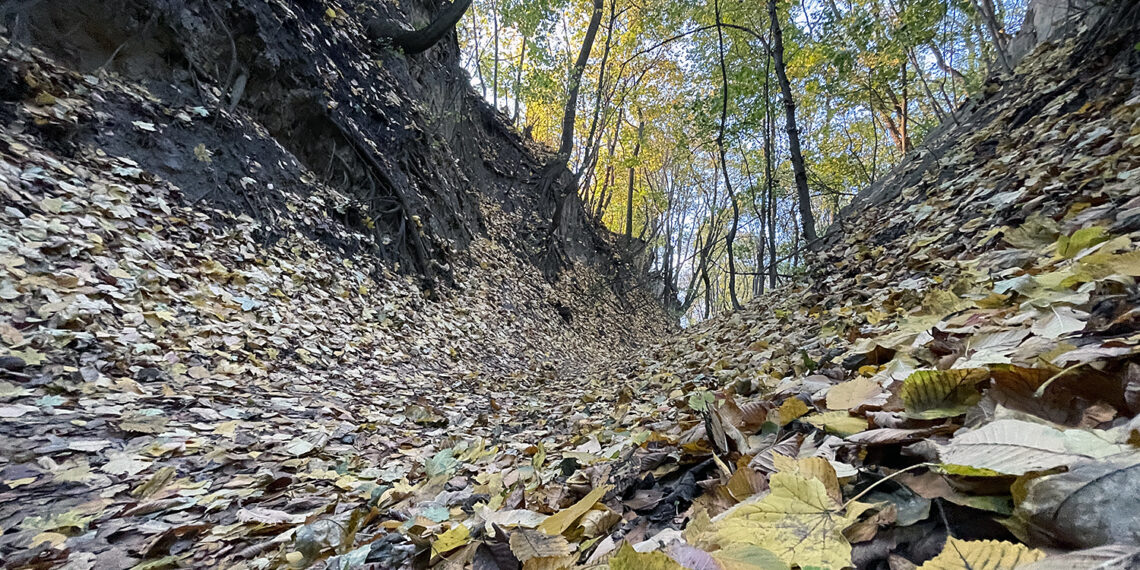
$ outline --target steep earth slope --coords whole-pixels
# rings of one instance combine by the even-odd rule
[[[572,203],[559,234],[576,260],[551,280],[533,263],[555,205],[531,178],[546,159],[474,96],[457,64],[454,36],[424,54],[409,57],[365,39],[365,23],[379,17],[421,23],[436,3],[140,2],[34,2],[0,5],[0,39],[0,339],[0,559],[8,567],[130,568],[285,565],[283,547],[306,522],[404,498],[441,450],[478,440],[498,443],[505,457],[564,427],[546,424],[590,388],[579,380],[589,366],[620,354],[668,328],[668,319],[615,262],[604,233],[583,223]],[[310,562],[336,553],[328,544],[305,555]]]

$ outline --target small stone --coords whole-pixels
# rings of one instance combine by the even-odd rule
[[[0,369],[16,372],[23,370],[26,366],[26,362],[22,358],[8,355],[9,356],[0,356]]]
[[[142,382],[146,382],[160,380],[164,375],[161,369],[154,367],[144,367],[136,373],[136,380]]]

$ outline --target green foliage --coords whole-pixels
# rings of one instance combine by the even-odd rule
[[[728,93],[722,84],[715,0],[699,2],[606,0],[602,21],[581,86],[572,167],[580,175],[580,192],[589,212],[617,234],[624,234],[628,210],[633,212],[632,235],[648,242],[641,257],[679,291],[691,319],[729,308],[726,236],[732,223],[731,205],[715,155],[723,104],[728,103],[724,131],[727,166],[740,212],[734,244],[739,292],[747,300],[775,252],[779,275],[793,275],[803,261],[784,123],[784,107],[768,56],[768,16],[765,2],[720,2]],[[815,216],[826,226],[849,199],[884,174],[981,83],[993,51],[977,13],[967,0],[855,0],[841,4],[826,0],[820,3],[780,2],[779,13]],[[553,148],[557,146],[571,68],[593,7],[588,0],[479,0],[459,29],[464,59],[476,85],[511,116],[521,130]],[[1025,9],[1020,0],[1008,0],[997,7],[1009,22]],[[772,181],[769,193],[764,148],[771,128]],[[498,82],[493,84],[495,33],[499,37]],[[638,119],[639,110],[646,125],[637,157]],[[704,292],[707,272],[710,303],[695,302]]]

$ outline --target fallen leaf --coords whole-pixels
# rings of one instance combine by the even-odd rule
[[[1048,339],[1055,339],[1068,334],[1081,331],[1085,328],[1088,317],[1087,313],[1079,312],[1071,307],[1063,305],[1055,305],[1044,310],[1042,318],[1037,319],[1031,327],[1031,332],[1036,335]]]
[[[1045,557],[1045,553],[1039,550],[1032,550],[1025,546],[1002,541],[989,540],[967,541],[949,537],[941,553],[934,558],[921,565],[918,570],[1014,570],[1025,564],[1032,563]]]
[[[811,410],[806,403],[796,397],[792,397],[785,400],[776,411],[775,418],[772,419],[777,425],[784,426],[807,413]]]
[[[1135,516],[1140,510],[1140,453],[1132,453],[1091,461],[1084,461],[1071,465],[1068,472],[1034,478],[1024,483],[1024,497],[1015,505],[1014,518],[1029,536],[1057,544],[1087,548],[1116,543],[1133,544],[1140,542],[1140,517]]]
[[[710,556],[720,568],[716,570],[788,570],[788,566],[770,551],[756,546],[745,545],[741,546],[734,546],[711,552]]]
[[[809,415],[802,420],[829,433],[843,437],[849,436],[867,430],[869,426],[866,418],[853,416],[844,410]]]
[[[935,419],[960,416],[981,399],[981,394],[975,386],[988,378],[989,372],[985,369],[955,369],[953,370],[922,370],[914,372],[905,379],[900,392],[908,416],[917,419]]]
[[[254,506],[250,506],[239,510],[236,514],[237,520],[244,522],[252,522],[264,524],[297,523],[303,522],[305,518],[304,515],[293,515],[283,511]]]
[[[663,552],[638,552],[627,542],[623,542],[621,546],[609,561],[609,570],[684,570],[683,567]]]
[[[151,464],[151,462],[134,459],[130,454],[118,454],[113,456],[111,460],[100,468],[104,472],[115,475],[123,475],[132,476],[147,469]]]
[[[749,545],[767,549],[789,565],[841,568],[851,565],[851,546],[841,532],[853,523],[870,506],[859,503],[852,504],[846,510],[830,496],[824,483],[795,473],[777,472],[770,477],[770,493],[758,502],[739,506],[725,518],[715,524],[710,532],[714,541],[723,547]]]
[[[470,542],[470,531],[464,524],[457,524],[438,536],[431,544],[432,556],[442,555],[446,553]]]
[[[852,380],[841,383],[828,390],[826,398],[826,405],[829,410],[845,410],[856,409],[866,402],[880,395],[883,391],[879,383],[871,378],[862,376]]]
[[[1140,567],[1140,547],[1127,545],[1107,545],[1048,557],[1033,563],[1018,567],[1018,570],[1082,570],[1086,569],[1107,570],[1124,570]]]
[[[1085,460],[1104,457],[1126,451],[1127,447],[1118,445],[1082,430],[1071,430],[1063,431],[1039,424],[1015,420],[998,420],[964,434],[956,436],[946,445],[939,448],[940,459],[943,463],[967,466],[978,469],[986,469],[1010,475],[1020,475],[1033,471],[1043,471]]]
[[[568,541],[560,535],[549,535],[542,532],[526,529],[520,529],[510,534],[509,542],[511,550],[518,559],[524,563],[534,558],[566,556],[572,552],[572,548]]]
[[[566,531],[573,523],[593,507],[613,486],[609,485],[604,485],[595,488],[582,499],[570,507],[562,510],[546,519],[538,526],[538,530],[550,535],[559,535]]]

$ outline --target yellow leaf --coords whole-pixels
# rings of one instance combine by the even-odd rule
[[[534,558],[557,557],[565,556],[571,553],[572,549],[566,539],[559,535],[554,536],[528,529],[520,529],[510,534],[509,542],[510,548],[515,557],[524,563]]]
[[[1140,276],[1140,251],[1135,251],[1119,254],[1105,253],[1103,248],[1096,253],[1085,257],[1080,260],[1080,265],[1091,274],[1100,277],[1106,277],[1115,274],[1129,275],[1135,277]]]
[[[1037,561],[1045,557],[1044,552],[1021,545],[1002,541],[987,540],[977,541],[966,541],[950,537],[939,555],[920,566],[917,570],[1013,570],[1019,566]]]
[[[1072,258],[1085,249],[1108,240],[1107,231],[1103,226],[1090,226],[1078,230],[1070,236],[1061,236],[1057,241],[1057,252],[1060,257],[1065,258]]]
[[[724,488],[735,502],[740,502],[765,489],[764,480],[763,476],[758,474],[751,468],[746,465],[736,470],[725,484]]]
[[[193,149],[193,154],[198,161],[205,163],[212,163],[212,153],[202,142]]]
[[[765,549],[747,545],[727,548],[710,553],[710,555],[723,570],[788,570],[788,566],[784,563],[773,553]]]
[[[803,401],[795,397],[790,397],[784,401],[777,410],[775,421],[779,426],[784,426],[807,413],[810,409]]]
[[[931,370],[915,371],[905,379],[900,392],[908,416],[917,419],[935,419],[953,417],[964,414],[969,407],[975,404],[982,398],[975,385],[987,379],[989,374],[988,369],[975,369]]]
[[[797,459],[777,453],[772,453],[773,463],[778,472],[794,473],[809,479],[815,479],[824,484],[830,498],[837,502],[841,501],[841,493],[838,479],[835,469],[825,457],[812,457],[801,459]]]
[[[1023,249],[1037,250],[1054,242],[1059,234],[1057,222],[1050,218],[1037,214],[1033,214],[1017,227],[1004,231],[1004,240],[1015,247]]]
[[[596,508],[592,509],[582,516],[579,522],[583,530],[583,536],[588,537],[598,537],[607,534],[610,528],[622,520],[621,515],[611,509],[602,505],[601,508]]]
[[[713,524],[707,511],[704,507],[695,507],[695,511],[682,532],[682,536],[688,544],[699,547],[711,546],[713,545],[705,540],[713,534],[708,531],[712,530]]]
[[[241,420],[232,420],[230,421],[224,422],[217,425],[212,433],[217,435],[221,435],[232,439],[235,435],[236,430]]]
[[[835,411],[807,416],[804,420],[808,423],[835,435],[842,437],[848,436],[865,431],[869,428],[868,422],[866,418],[851,416],[847,411]]]
[[[68,537],[64,534],[53,532],[41,532],[33,537],[30,547],[34,548],[40,544],[45,543],[50,544],[53,548],[57,548],[63,544]]]
[[[56,198],[45,198],[38,203],[43,210],[49,213],[56,214],[60,213],[63,204],[63,200]]]
[[[849,526],[870,506],[859,503],[850,504],[845,514],[842,506],[830,496],[823,482],[794,473],[776,472],[770,478],[770,494],[756,503],[742,506],[714,525],[711,531],[714,541],[723,547],[751,545],[769,550],[789,565],[841,568],[851,565],[851,546],[841,532]]]
[[[640,553],[634,550],[628,542],[624,542],[617,552],[609,561],[610,570],[683,570],[682,566],[662,552],[652,552]]]
[[[432,555],[434,556],[443,554],[470,542],[470,531],[464,524],[458,524],[447,531],[439,535],[431,545]]]
[[[131,491],[132,495],[140,499],[147,499],[161,491],[174,477],[176,473],[175,467],[167,466],[160,469],[150,476],[147,481],[141,484]]]
[[[869,324],[876,325],[882,321],[890,315],[882,311],[874,309],[864,314],[864,316],[867,320]]]
[[[537,529],[550,535],[558,535],[564,532],[578,519],[589,510],[611,489],[613,485],[604,485],[594,489],[582,499],[572,506],[548,517]]]
[[[31,348],[28,348],[23,351],[11,351],[11,355],[22,359],[29,366],[37,366],[43,363],[46,359],[45,355]]]
[[[325,15],[327,18],[331,20],[336,18],[337,16],[337,12],[331,7],[326,10]]]
[[[829,390],[826,397],[826,405],[829,410],[848,410],[858,407],[869,399],[882,393],[882,389],[877,381],[866,377],[860,377],[853,380],[836,385]]]
[[[529,560],[522,565],[522,570],[565,570],[574,567],[579,555],[575,554],[558,557],[548,557],[534,558]]]

